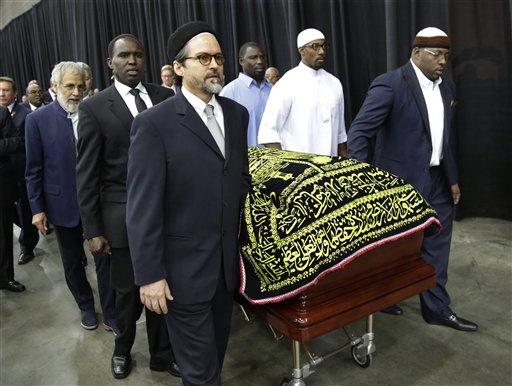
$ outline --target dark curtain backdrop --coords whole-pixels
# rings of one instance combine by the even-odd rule
[[[460,182],[463,194],[457,216],[488,216],[512,219],[512,183],[511,179],[512,155],[512,61],[511,0],[211,0],[43,0],[26,13],[15,19],[0,32],[0,74],[13,77],[22,91],[30,79],[39,79],[47,89],[52,65],[63,60],[84,61],[93,69],[95,87],[102,89],[110,84],[110,73],[106,65],[108,41],[120,33],[133,33],[141,39],[147,50],[146,81],[160,83],[159,69],[167,60],[165,50],[167,36],[180,25],[190,20],[205,20],[217,29],[227,61],[225,65],[226,81],[233,79],[239,72],[237,54],[239,46],[249,40],[259,41],[265,46],[269,64],[283,72],[298,64],[299,58],[296,47],[296,36],[303,28],[314,27],[323,31],[330,47],[326,69],[339,77],[344,87],[347,128],[365,97],[368,86],[375,76],[405,63],[410,56],[411,42],[416,32],[427,26],[436,26],[446,31],[452,38],[453,61],[448,71],[456,83],[458,92],[457,128],[459,135]]]

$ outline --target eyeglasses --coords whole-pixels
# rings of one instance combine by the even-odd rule
[[[325,51],[329,48],[327,44],[324,44],[314,43],[310,45],[305,45],[302,47],[306,47],[311,48],[315,51],[319,51],[321,48]]]
[[[68,83],[70,84],[65,84],[61,86],[66,90],[66,91],[71,92],[75,90],[76,88],[81,94],[85,89],[85,85],[81,84],[76,85],[74,84]]]
[[[443,54],[442,52],[438,51],[432,51],[426,48],[424,48],[424,52],[425,51],[431,55],[432,55],[435,60],[439,60],[444,57],[445,61],[449,61],[451,59],[451,55],[449,53]]]
[[[198,56],[190,57],[185,57],[183,60],[191,59],[198,60],[202,66],[207,66],[211,63],[212,59],[213,58],[217,64],[218,65],[223,65],[225,61],[225,57],[221,54],[216,54],[212,55],[204,53],[200,54],[196,55]]]

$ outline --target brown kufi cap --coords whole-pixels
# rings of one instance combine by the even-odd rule
[[[418,32],[413,42],[413,47],[430,47],[445,48],[450,49],[450,40],[445,32],[435,27],[428,27]]]

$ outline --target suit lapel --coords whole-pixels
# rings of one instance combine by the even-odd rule
[[[130,128],[133,120],[133,116],[122,97],[117,90],[113,84],[109,89],[110,93],[108,100],[109,104],[109,108],[112,112],[121,122],[124,127]]]
[[[223,98],[217,95],[217,100],[222,107],[224,119],[225,141],[225,164],[227,164],[231,155],[232,150],[233,138],[233,134],[235,133],[233,125],[235,120],[231,119],[227,120],[226,117],[230,115],[229,109],[224,102]]]
[[[154,106],[160,102],[161,102],[160,93],[158,88],[156,88],[152,87],[152,85],[144,83],[143,82],[144,87],[145,87],[152,102],[153,106]]]
[[[223,157],[212,135],[203,121],[192,106],[180,92],[174,97],[176,102],[176,111],[178,115],[182,116],[181,124],[196,135],[221,157]]]
[[[418,107],[423,123],[428,135],[428,138],[431,138],[431,134],[428,116],[427,108],[421,88],[418,80],[411,63],[407,63],[404,69],[404,77],[412,92],[415,101]]]

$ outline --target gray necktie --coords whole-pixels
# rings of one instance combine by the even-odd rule
[[[207,104],[205,108],[205,112],[207,117],[207,126],[223,156],[225,156],[225,145],[224,136],[220,127],[214,115],[213,110],[214,109],[213,105]]]
[[[132,89],[129,91],[135,98],[135,102],[138,113],[139,113],[147,109],[147,106],[143,99],[141,98],[139,89]]]

